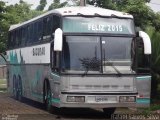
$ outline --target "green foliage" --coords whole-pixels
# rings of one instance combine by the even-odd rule
[[[45,0],[40,0],[40,5],[37,6],[36,10],[41,11],[43,11],[47,3],[47,1]]]
[[[158,104],[150,104],[152,105],[148,108],[140,108],[138,112],[138,114],[142,114],[147,116],[148,115],[153,114],[155,111],[160,110],[160,105]]]
[[[87,0],[87,2],[88,4],[100,7],[110,9],[116,9],[116,5],[114,1],[112,0]]]
[[[152,70],[157,73],[160,73],[160,35],[159,31],[156,31],[155,28],[151,27],[148,27],[146,30],[146,31],[149,35],[151,39],[152,45],[152,64],[151,67],[152,65]]]
[[[0,52],[3,52],[6,46],[6,33],[7,35],[6,30],[6,26],[7,26],[5,22],[5,17],[6,7],[4,2],[0,1]]]
[[[5,51],[6,49],[6,44],[8,37],[8,30],[10,25],[19,23],[30,19],[41,14],[42,14],[42,12],[34,10],[32,10],[30,9],[31,5],[21,0],[20,1],[20,3],[18,4],[7,6],[6,7],[5,3],[0,1],[0,53]]]
[[[155,27],[156,31],[160,31],[160,12],[159,12],[155,14],[154,15],[152,18],[152,25]]]
[[[118,2],[117,3],[117,9],[121,11],[123,11],[129,13],[133,15],[135,20],[135,25],[142,28],[144,30],[146,27],[147,26],[151,24],[151,21],[154,15],[154,13],[146,4],[146,0],[123,0]]]
[[[63,7],[67,5],[68,2],[66,2],[60,3],[60,0],[53,0],[53,3],[49,6],[48,10],[50,10]]]
[[[146,31],[149,35],[151,39],[152,47],[152,58],[151,56],[152,60],[151,64],[152,74],[152,90],[151,94],[152,98],[156,98],[158,93],[158,86],[160,83],[160,34],[158,30],[157,32],[155,28],[150,26],[151,27],[147,27]]]

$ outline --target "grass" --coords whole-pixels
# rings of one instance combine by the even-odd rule
[[[155,111],[160,110],[160,104],[150,104],[152,105],[148,108],[140,108],[138,113],[145,115],[147,115],[155,113]]]
[[[0,79],[0,91],[6,91],[7,89],[6,80],[4,79]]]

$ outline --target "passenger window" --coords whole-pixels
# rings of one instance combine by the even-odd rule
[[[53,18],[53,25],[52,29],[53,27],[52,32],[56,32],[54,31],[58,28],[60,28],[60,17],[54,15]]]
[[[39,21],[38,24],[38,40],[41,41],[43,33],[43,21]]]

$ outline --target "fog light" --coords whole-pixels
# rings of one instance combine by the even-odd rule
[[[120,96],[119,98],[119,102],[135,102],[136,101],[136,97],[134,96]]]
[[[67,96],[67,102],[85,102],[85,97],[83,96]]]
[[[128,102],[135,102],[136,100],[134,96],[128,98]]]

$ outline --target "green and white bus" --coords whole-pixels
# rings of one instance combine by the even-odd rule
[[[7,58],[9,62],[8,67],[8,91],[13,93],[14,97],[20,100],[23,97],[40,102],[45,104],[49,110],[52,106],[59,108],[102,108],[107,113],[113,113],[116,107],[148,107],[150,104],[151,80],[150,67],[151,45],[150,38],[146,33],[141,31],[137,32],[136,33],[133,16],[126,13],[95,7],[69,7],[52,10],[28,21],[16,25],[12,25],[9,30],[9,38],[8,43]]]

